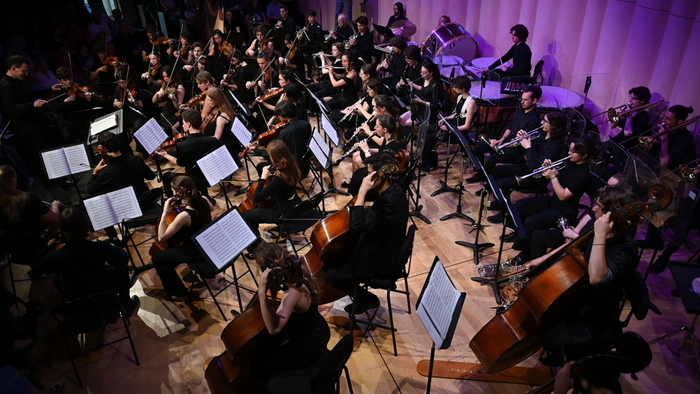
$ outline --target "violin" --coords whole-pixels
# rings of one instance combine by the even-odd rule
[[[219,52],[225,56],[229,56],[229,55],[233,50],[234,49],[232,45],[225,41],[221,41],[223,42],[217,46]]]
[[[248,190],[246,198],[237,208],[239,212],[247,211],[256,208],[274,208],[274,201],[271,197],[264,201],[256,203],[255,201],[255,197],[259,183],[253,183]],[[276,171],[287,167],[287,160],[283,158],[280,162],[271,164],[269,168],[270,175],[274,175]],[[273,177],[269,176],[266,180],[264,187],[266,186],[271,182]]]
[[[183,200],[191,195],[191,191],[189,191],[184,187],[180,187],[176,192],[173,198],[173,209],[166,215],[165,220],[167,226],[171,225],[179,213],[183,212],[185,208]],[[186,241],[186,237],[179,237],[178,234],[166,241],[160,241],[156,239],[149,250],[149,255],[152,256],[159,252],[166,250],[166,249],[181,246]],[[159,223],[156,229],[161,224]]]
[[[127,62],[119,61],[119,59],[115,56],[109,56],[103,60],[102,63],[103,65],[107,65],[115,67],[120,66],[118,67],[122,67],[128,65],[128,63]]]
[[[282,129],[286,127],[290,122],[285,120],[279,122],[268,131],[259,135],[255,142],[259,145],[265,147],[273,140],[277,138]],[[244,157],[246,153],[255,147],[255,143],[251,143],[241,152],[239,153],[239,157]]]
[[[206,99],[206,92],[202,92],[197,96],[195,96],[190,99],[185,105],[191,108],[199,104]],[[181,109],[176,112],[175,116],[181,116],[183,110]]]
[[[594,234],[594,229],[577,239],[546,262],[532,269],[531,279],[519,291],[517,298],[507,310],[491,319],[472,339],[469,345],[481,363],[486,373],[494,373],[505,370],[525,359],[537,351],[541,346],[539,334],[547,331],[562,320],[562,311],[572,310],[581,300],[590,284],[588,277],[588,262],[584,256],[584,247]],[[628,204],[611,215],[629,221],[641,215],[663,210],[673,201],[673,193],[669,187],[662,184],[656,184],[649,188],[649,201]]]
[[[157,76],[159,71],[161,67],[161,63],[160,63],[153,65],[154,64],[149,65],[149,76],[152,78]]]
[[[212,109],[203,120],[201,125],[199,129],[202,133],[206,129],[213,120],[217,117],[220,112],[220,110],[217,106],[216,108]]]
[[[228,73],[223,76],[222,80],[224,83],[228,83],[231,81],[230,80],[237,71],[242,65],[242,63],[238,63],[232,67]]]
[[[152,43],[154,46],[157,45],[164,45],[169,44],[173,41],[172,40],[171,38],[166,36],[167,37],[160,37],[155,39]]]
[[[98,145],[97,150],[100,155],[102,161],[107,165],[108,165],[110,161],[110,157],[108,154],[107,149],[102,146],[103,145]]]
[[[252,104],[251,104],[247,106],[251,109],[253,108],[258,104],[257,100],[260,99],[263,101],[267,101],[267,100],[280,96],[283,92],[284,94],[284,90],[283,88],[279,88],[267,94],[260,96],[258,96]]]
[[[188,53],[190,51],[191,47],[190,45],[186,45],[182,47],[177,53],[179,57],[185,57]]]
[[[99,94],[95,92],[92,92],[89,88],[85,86],[81,86],[76,83],[72,83],[74,84],[66,89],[67,93],[68,96],[75,95],[82,98],[85,98],[89,96],[94,96]]]

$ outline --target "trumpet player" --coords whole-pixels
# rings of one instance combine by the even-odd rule
[[[514,163],[518,161],[522,158],[524,151],[522,147],[516,147],[504,149],[502,154],[498,154],[494,153],[494,148],[512,140],[517,132],[521,130],[530,131],[538,127],[541,122],[537,104],[542,94],[541,88],[537,86],[529,86],[523,92],[521,96],[521,106],[517,109],[509,127],[499,139],[489,139],[489,142],[481,141],[476,144],[473,152],[483,165],[486,172],[490,174],[498,163]],[[484,173],[477,172],[471,177],[465,180],[468,183],[474,183],[486,181]],[[486,158],[485,153],[492,153]]]
[[[620,129],[613,137],[612,134],[616,130],[611,130],[611,141],[622,145],[625,149],[629,149],[637,143],[634,138],[650,128],[650,114],[645,110],[627,112],[627,116],[632,116],[630,120],[626,117],[621,117],[619,121],[612,127]],[[644,86],[640,86],[629,89],[629,102],[627,105],[627,111],[633,110],[649,103],[651,96],[650,89]]]
[[[560,217],[566,218],[571,222],[577,218],[579,200],[584,193],[588,191],[591,180],[588,164],[590,155],[596,152],[595,144],[589,139],[576,138],[570,143],[568,152],[570,156],[563,169],[550,168],[542,172],[543,176],[548,179],[553,190],[552,195],[534,197],[520,200],[516,203],[517,211],[524,225],[526,238],[518,238],[516,230],[505,236],[503,241],[514,242],[513,249],[522,251],[514,260],[517,265],[529,260],[529,256],[532,236],[536,230],[555,228]],[[552,162],[545,159],[543,168],[552,167]],[[514,228],[512,221],[508,220],[506,226]]]
[[[374,49],[374,43],[373,36],[369,28],[369,19],[365,16],[361,16],[356,19],[357,27],[357,33],[355,34],[349,39],[348,44],[350,49],[355,49],[360,59],[366,63],[372,63],[372,57]]]
[[[509,204],[512,190],[535,189],[541,189],[546,188],[548,181],[543,178],[529,177],[520,181],[515,177],[526,175],[540,168],[546,160],[555,161],[564,157],[565,149],[566,125],[567,117],[561,110],[552,110],[545,115],[542,121],[542,130],[537,138],[532,139],[526,131],[519,131],[517,135],[520,140],[519,144],[525,151],[526,164],[516,164],[500,165],[495,167],[493,173],[498,185]],[[498,207],[492,203],[491,208],[500,211],[486,219],[492,223],[502,223],[504,219],[504,213],[505,207]]]
[[[694,146],[694,140],[693,135],[685,126],[679,127],[693,111],[693,107],[686,107],[682,105],[673,105],[665,113],[663,123],[659,126],[659,130],[655,135],[648,137],[641,137],[646,140],[649,147],[649,156],[655,160],[663,167],[665,167],[672,171],[685,162],[688,155],[692,150]]]

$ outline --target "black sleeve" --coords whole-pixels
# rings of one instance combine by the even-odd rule
[[[43,275],[51,273],[56,273],[60,262],[59,253],[61,253],[60,250],[54,250],[50,247],[44,247],[37,253],[36,258],[36,264],[32,268],[33,272],[38,275]]]
[[[281,177],[274,176],[270,182],[270,183],[266,185],[266,180],[260,179],[258,182],[258,186],[254,198],[254,202],[260,202],[265,200],[271,197],[277,193],[281,192],[285,185],[284,181]]]
[[[542,166],[545,159],[549,159],[553,161],[559,160],[561,157],[562,150],[559,144],[545,142],[540,144],[540,148],[539,150],[532,148],[526,150],[528,165],[531,171],[533,171]]]
[[[388,67],[386,71],[391,75],[398,78],[403,74],[406,64],[403,54],[394,54]]]
[[[583,169],[577,169],[571,173],[571,177],[567,176],[565,185],[561,185],[575,195],[581,195],[587,190],[590,180],[590,174],[588,170],[586,165],[577,165],[577,167],[586,167]],[[576,165],[569,161],[566,166],[572,166]]]
[[[150,168],[143,160],[139,159],[142,178],[146,179],[147,180],[152,180],[156,178],[156,175],[154,171],[150,169]]]
[[[111,266],[119,265],[123,265],[128,263],[129,259],[128,255],[126,251],[120,248],[113,245],[106,241],[96,241],[101,256],[104,256],[104,260]]]
[[[25,203],[25,211],[34,213],[38,216],[42,216],[49,212],[50,208],[41,200],[41,198],[34,194],[28,192],[27,196],[27,200]]]
[[[532,53],[530,48],[525,43],[521,44],[522,48],[515,53],[515,57],[513,59],[513,67],[508,70],[508,74],[513,75],[530,75]]]
[[[627,275],[636,268],[638,261],[637,249],[635,245],[631,243],[610,248],[606,253],[606,261],[608,268],[612,274],[612,280],[624,280]]]
[[[377,211],[371,208],[366,208],[363,206],[354,206],[350,208],[351,212],[351,232],[360,233],[371,229],[381,225],[383,218]]]
[[[669,145],[668,151],[669,155],[669,162],[667,168],[670,170],[674,170],[678,167],[685,162],[685,158],[694,147],[694,139],[692,134],[688,133],[684,134],[682,138],[674,141],[674,143]],[[668,142],[670,143],[670,139]]]
[[[504,63],[513,58],[513,53],[516,47],[517,46],[513,45],[506,54],[503,55],[503,56],[488,67],[489,70],[492,70],[500,66]]]
[[[632,118],[632,126],[631,128],[634,136],[641,134],[649,129],[650,117],[648,112],[644,111],[645,112],[641,112]]]
[[[109,172],[104,172],[108,169],[105,168],[99,175],[92,174],[88,182],[87,193],[92,196],[99,194],[103,190],[110,186],[112,180]]]

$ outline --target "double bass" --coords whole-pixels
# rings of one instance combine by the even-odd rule
[[[588,281],[588,263],[584,256],[583,246],[595,234],[592,230],[577,239],[541,266],[535,267],[532,279],[519,291],[517,300],[504,312],[491,319],[472,339],[469,346],[478,358],[487,373],[495,373],[511,367],[524,360],[541,348],[540,335],[559,323],[563,314],[575,307],[590,285]],[[640,215],[662,210],[672,202],[673,192],[666,185],[656,184],[649,189],[650,200],[646,202],[628,204],[612,215],[619,215],[628,220]]]

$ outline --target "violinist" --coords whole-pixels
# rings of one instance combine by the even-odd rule
[[[0,170],[0,226],[4,229],[5,235],[9,241],[6,245],[6,251],[11,255],[10,261],[17,264],[34,265],[36,253],[45,245],[46,241],[42,236],[47,226],[58,222],[60,210],[64,205],[59,201],[54,201],[49,204],[42,201],[40,197],[35,194],[18,189],[17,185],[18,179],[14,168],[8,165],[1,165]]]
[[[261,52],[265,52],[271,57],[274,53],[274,45],[268,35],[270,31],[268,27],[263,25],[259,25],[254,28],[253,31],[255,38],[245,53],[249,57],[257,57]]]
[[[108,56],[107,49],[104,42],[97,42],[93,47],[93,52],[95,56],[97,56],[99,61],[93,64],[93,68],[90,72],[90,80],[96,80],[102,84],[109,84],[115,82],[117,73],[122,67],[120,62],[110,62],[110,57]]]
[[[255,73],[252,66],[251,66],[245,61],[242,53],[238,49],[234,49],[231,54],[229,70],[224,76],[220,84],[223,89],[230,89],[236,97],[241,103],[251,103],[254,99],[254,92],[251,90],[246,88],[245,85],[246,81],[252,81],[255,77]]]
[[[342,109],[352,104],[357,101],[358,91],[357,81],[359,76],[358,72],[359,68],[357,57],[353,52],[347,52],[342,55],[342,65],[344,69],[344,73],[340,74],[336,73],[332,65],[327,65],[331,84],[333,87],[337,88],[341,91],[331,96],[322,97],[323,99],[331,109]]]
[[[219,140],[212,136],[205,136],[200,130],[202,119],[200,111],[193,109],[187,109],[182,115],[183,131],[188,134],[187,138],[176,143],[175,148],[175,152],[169,153],[162,149],[158,149],[155,153],[163,157],[174,165],[184,167],[185,173],[197,183],[199,189],[204,196],[208,197],[208,192],[206,180],[196,162],[214,149],[218,148],[220,144]],[[169,172],[162,175],[164,194],[169,197],[173,196],[170,185],[175,178],[183,176],[183,173],[177,173]]]
[[[185,64],[180,71],[180,76],[182,81],[192,81],[197,73],[198,71],[196,67],[196,64],[199,59],[203,57],[204,47],[202,43],[198,42],[194,42],[191,47],[192,47],[192,54],[193,62],[189,64]]]
[[[299,81],[305,82],[304,73],[304,67],[303,56],[300,52],[293,35],[287,34],[284,39],[284,43],[287,49],[286,53],[284,57],[279,57],[278,60],[280,71],[283,69],[291,70],[297,77]]]
[[[272,164],[268,163],[264,166],[255,190],[254,201],[260,203],[270,198],[274,200],[274,208],[256,208],[242,212],[241,215],[256,236],[260,235],[258,226],[262,223],[282,223],[280,217],[289,213],[301,200],[296,193],[296,186],[301,180],[301,171],[293,154],[282,140],[278,139],[271,142],[267,147],[268,154]],[[251,254],[261,241],[259,237],[248,249]],[[247,257],[255,258],[254,254]]]
[[[146,88],[152,91],[156,91],[162,84],[162,80],[161,67],[162,67],[160,54],[156,52],[149,54],[149,68],[145,73],[141,74],[141,78],[144,82]]]
[[[274,87],[279,87],[278,78],[278,71],[274,69],[273,65],[267,52],[262,52],[257,55],[257,62],[259,69],[253,81],[247,81],[245,85],[247,89],[256,89],[259,93],[266,94]]]
[[[190,177],[181,175],[173,180],[170,192],[171,196],[177,193],[177,198],[172,197],[166,200],[157,230],[158,241],[170,243],[168,248],[153,255],[152,260],[157,273],[163,285],[166,300],[173,301],[191,301],[197,298],[195,294],[190,294],[175,270],[180,264],[187,264],[190,268],[207,277],[213,276],[214,269],[205,263],[199,263],[203,260],[197,248],[191,240],[192,236],[211,221],[213,207],[197,188],[194,181]]]
[[[392,278],[400,272],[398,259],[401,247],[404,242],[409,215],[408,201],[404,190],[395,182],[398,176],[391,155],[381,154],[385,159],[371,165],[369,174],[364,178],[350,213],[351,217],[350,232],[359,233],[359,240],[347,263],[328,270],[326,274],[326,283],[352,296],[356,315],[379,306],[379,299],[373,294],[357,285],[366,281],[370,278]],[[366,197],[371,190],[377,190],[380,198],[369,207],[365,207]],[[345,309],[349,314],[353,305],[347,305]]]
[[[125,154],[121,151],[119,138],[114,134],[107,132],[100,134],[98,141],[104,150],[100,161],[93,170],[87,186],[87,192],[90,196],[94,196],[131,186],[133,187],[143,213],[148,214],[154,211],[161,212],[154,200],[148,197],[149,190],[148,186],[144,180],[154,181],[156,175],[142,159],[131,154]],[[117,237],[117,232],[114,227],[109,227],[104,229],[109,238],[109,241],[118,246],[124,245]]]
[[[192,33],[188,32],[184,32],[180,38],[180,45],[179,49],[175,49],[171,47],[168,48],[168,54],[174,57],[181,66],[188,65],[192,65],[195,60],[195,57],[192,49],[194,41],[194,37]]]
[[[127,80],[127,71],[121,71],[117,77],[117,86],[114,93],[113,107],[119,109],[124,109],[124,124],[134,131],[138,130],[147,121],[146,117],[143,113],[145,103],[144,100],[150,101],[150,97],[147,97],[146,91],[138,89],[137,85],[131,80],[131,76],[128,76],[129,80]],[[132,108],[138,111],[128,110]]]
[[[306,120],[301,120],[297,118],[297,108],[290,100],[286,100],[277,104],[275,110],[275,115],[278,122],[288,122],[287,126],[281,130],[278,138],[284,142],[291,152],[297,163],[302,169],[302,175],[306,172],[308,163],[302,161],[308,149],[308,145],[312,132],[310,123]]]
[[[206,92],[206,97],[204,107],[202,114],[202,121],[209,124],[202,130],[205,135],[214,137],[227,147],[236,162],[238,162],[238,153],[242,151],[242,146],[231,130],[235,114],[234,109],[221,90],[217,88],[209,88]]]
[[[272,243],[263,243],[255,250],[256,262],[262,273],[259,283],[258,292],[265,327],[272,336],[272,343],[264,343],[265,350],[256,352],[260,356],[252,362],[253,374],[265,381],[279,372],[304,368],[315,363],[324,353],[331,334],[328,325],[318,310],[318,287],[306,268],[300,264],[279,245]],[[282,284],[282,299],[278,299],[278,285],[272,281],[273,272],[286,271],[291,267],[302,272],[291,272],[290,279]],[[297,281],[293,281],[294,275],[300,275]],[[267,295],[271,292],[272,298]]]
[[[361,16],[356,19],[357,27],[357,32],[348,41],[347,45],[349,45],[351,49],[355,49],[357,51],[358,57],[366,63],[372,63],[372,56],[374,49],[374,40],[369,28],[369,19],[365,16]]]
[[[86,135],[86,131],[89,126],[86,118],[84,122],[80,122],[80,118],[70,114],[76,111],[86,110],[95,107],[93,103],[95,94],[86,87],[73,82],[70,70],[65,67],[61,67],[56,70],[57,78],[65,90],[66,94],[65,98],[58,101],[53,111],[57,115],[60,122],[63,133],[63,139],[64,143],[69,143],[81,141],[82,136]]]
[[[53,237],[47,244],[48,248],[44,248],[37,256],[38,260],[37,266],[34,270],[37,274],[58,273],[58,277],[55,283],[64,302],[69,301],[103,291],[112,291],[116,293],[128,316],[132,315],[139,305],[139,296],[130,296],[130,283],[127,269],[129,260],[128,255],[125,251],[104,241],[93,241],[89,240],[91,224],[87,214],[80,207],[69,207],[61,211],[58,226],[64,246],[56,250],[52,247],[59,241]]]
[[[626,219],[612,214],[626,205],[637,201],[635,194],[628,189],[617,186],[608,186],[600,190],[598,199],[593,208],[595,219],[593,227],[594,236],[581,248],[588,263],[588,278],[591,285],[586,294],[580,297],[581,306],[568,311],[559,324],[544,334],[542,338],[543,346],[551,353],[547,358],[547,365],[555,366],[562,365],[564,361],[561,351],[560,341],[567,328],[574,326],[584,326],[590,331],[592,336],[601,339],[604,344],[613,344],[622,332],[619,307],[625,285],[638,266],[639,258],[637,247],[633,240],[636,230],[636,222],[630,222]],[[528,266],[535,266],[531,261]]]
[[[226,41],[223,34],[220,30],[216,29],[213,33],[212,43],[209,48],[208,56],[229,56],[230,52],[234,49],[232,45]]]
[[[693,108],[680,105],[673,105],[665,112],[663,122],[659,126],[658,130],[653,133],[658,134],[673,129],[673,130],[662,135],[655,139],[652,137],[644,137],[649,145],[649,156],[653,159],[660,165],[667,168],[672,171],[676,170],[679,166],[687,161],[686,159],[695,146],[693,134],[685,127],[678,127],[681,123],[685,122],[689,114],[693,113]]]
[[[285,92],[286,87],[293,83],[293,74],[291,70],[284,70],[279,73],[278,80],[280,87],[275,89],[270,90],[269,93],[264,96],[254,98],[256,99],[254,100],[270,112],[265,111],[266,115],[274,112],[276,104],[287,99]],[[274,105],[265,101],[264,97],[271,95],[278,98]],[[271,97],[270,101],[273,101]]]
[[[517,265],[529,260],[532,235],[537,230],[555,228],[559,219],[563,217],[572,222],[576,220],[578,213],[578,204],[581,197],[588,189],[591,179],[588,166],[590,156],[596,151],[595,144],[589,139],[576,138],[570,143],[568,152],[569,158],[561,172],[554,168],[544,171],[543,176],[549,180],[554,191],[552,196],[535,197],[519,200],[515,205],[521,218],[527,235],[526,238],[519,238],[516,231],[503,237],[505,242],[514,242],[513,249],[522,251],[520,255],[513,259]],[[506,226],[514,228],[512,221],[508,219]],[[551,165],[551,160],[545,160],[543,166]]]
[[[169,45],[170,39],[167,37],[159,38],[156,27],[152,25],[148,25],[145,30],[148,40],[143,42],[141,46],[141,57],[144,62],[149,62],[149,55],[155,52],[163,54],[168,52]]]
[[[164,66],[161,73],[162,83],[161,88],[152,96],[152,101],[160,110],[160,116],[156,117],[160,126],[167,130],[171,129],[173,133],[180,127],[179,118],[175,115],[179,108],[184,101],[185,93],[185,89],[178,74],[174,73],[171,66]]]
[[[611,130],[610,140],[621,145],[626,149],[630,149],[637,144],[636,137],[649,129],[651,122],[650,114],[646,110],[642,110],[631,113],[628,117],[622,117],[618,123],[613,126],[615,129]],[[638,86],[629,90],[629,101],[626,108],[633,110],[649,103],[652,96],[649,88],[642,86]],[[615,135],[611,135],[616,129],[620,129]]]

